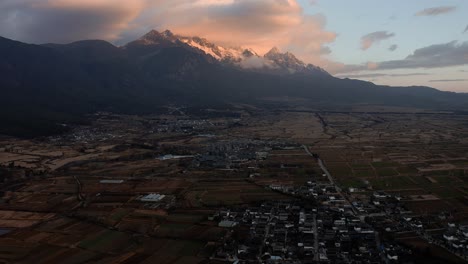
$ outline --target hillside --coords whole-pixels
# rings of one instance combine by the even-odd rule
[[[266,99],[286,97],[299,98],[307,104],[323,109],[360,104],[373,104],[393,106],[407,106],[438,110],[465,110],[468,104],[468,95],[440,91],[426,87],[394,87],[378,86],[368,82],[335,78],[320,68],[300,61],[292,54],[273,49],[263,57],[247,49],[238,54],[232,49],[217,46],[203,39],[176,36],[168,31],[161,33],[152,31],[141,38],[122,47],[117,47],[107,42],[99,40],[81,41],[64,45],[55,44],[31,45],[0,37],[0,87],[3,95],[0,100],[0,120],[2,124],[0,133],[25,136],[47,135],[67,128],[65,124],[80,122],[85,114],[101,111],[136,114],[155,112],[168,105],[200,106],[209,105],[223,105],[233,103],[246,103],[262,105]],[[257,67],[244,67],[251,58],[264,63]]]

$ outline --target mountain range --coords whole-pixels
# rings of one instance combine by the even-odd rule
[[[49,135],[66,129],[66,124],[81,122],[84,115],[100,111],[110,111],[119,113],[138,114],[156,112],[167,105],[190,106],[225,106],[235,103],[244,103],[265,106],[286,98],[295,99],[305,105],[319,109],[331,109],[362,104],[414,107],[436,110],[466,110],[468,106],[468,95],[441,91],[427,87],[397,87],[379,86],[369,82],[335,78],[320,67],[305,63],[289,52],[283,53],[274,47],[262,57],[254,51],[238,47],[226,47],[214,44],[203,38],[179,36],[169,31],[160,32],[153,30],[140,38],[120,47],[101,40],[80,41],[69,44],[53,44],[35,45],[23,43],[0,37],[0,88],[2,95],[0,99],[0,133],[23,136]]]

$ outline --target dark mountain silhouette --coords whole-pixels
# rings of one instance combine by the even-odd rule
[[[331,109],[338,106],[350,106],[356,104],[373,104],[393,106],[408,106],[441,110],[465,110],[468,105],[468,95],[440,91],[427,87],[391,87],[375,85],[369,82],[335,78],[320,68],[303,63],[292,54],[273,49],[264,58],[274,63],[273,71],[244,68],[234,60],[229,60],[220,53],[212,55],[205,47],[220,48],[200,38],[184,39],[168,31],[162,32],[152,31],[141,38],[122,47],[117,47],[107,42],[99,40],[81,41],[64,45],[55,44],[31,45],[0,37],[0,87],[2,95],[0,99],[0,133],[27,136],[45,135],[61,131],[67,127],[62,124],[82,122],[85,114],[101,111],[136,114],[156,112],[166,105],[173,104],[192,106],[220,105],[238,102],[265,105],[265,98],[298,98],[310,105],[318,108]],[[251,51],[242,50],[246,57],[259,56]]]

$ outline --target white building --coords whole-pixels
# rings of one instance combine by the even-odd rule
[[[145,202],[159,202],[165,198],[165,195],[158,194],[154,193],[143,196],[143,197],[140,198],[140,201]]]

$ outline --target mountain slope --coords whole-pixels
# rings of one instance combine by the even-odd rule
[[[394,87],[378,86],[368,82],[335,78],[319,68],[302,62],[290,53],[281,53],[275,48],[262,58],[252,51],[244,50],[240,62],[233,59],[229,62],[229,52],[198,38],[183,38],[168,32],[152,31],[141,38],[122,47],[116,47],[104,41],[82,41],[64,45],[49,44],[45,45],[30,45],[0,37],[0,87],[2,95],[0,99],[0,133],[29,136],[44,135],[64,130],[62,123],[80,122],[83,115],[97,111],[109,111],[134,114],[154,112],[166,105],[175,104],[187,106],[238,103],[264,104],[274,98],[301,98],[307,105],[330,109],[339,106],[350,106],[356,104],[374,104],[396,106],[411,106],[432,109],[465,109],[468,105],[468,95],[443,92],[427,87]],[[248,57],[269,60],[276,66],[254,69],[242,67],[243,60]],[[212,47],[207,52],[204,47]]]
[[[211,58],[207,60],[214,60],[222,64],[243,70],[279,74],[291,74],[298,73],[318,75],[329,75],[326,71],[319,67],[309,64],[307,64],[296,58],[293,54],[288,52],[282,53],[276,47],[263,56],[258,55],[254,50],[238,47],[220,46],[199,37],[189,37],[176,35],[168,30],[160,33],[154,29],[139,39],[131,42],[123,47],[134,55],[141,55],[154,53],[157,49],[156,47],[162,48],[173,47],[184,47],[194,52],[206,55]]]

